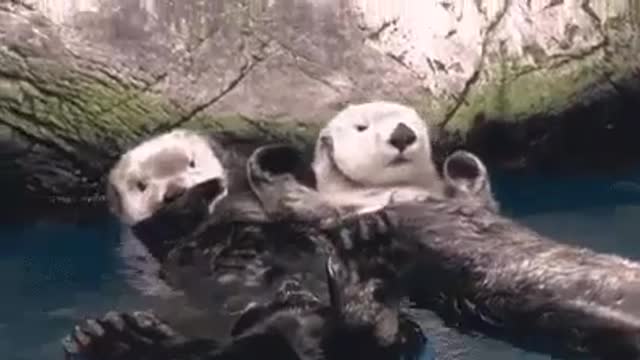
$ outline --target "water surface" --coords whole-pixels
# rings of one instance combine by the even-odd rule
[[[41,221],[26,225],[9,225],[0,227],[0,275],[1,293],[0,320],[0,358],[7,360],[43,360],[64,359],[58,340],[69,332],[76,321],[86,315],[96,316],[110,309],[130,309],[143,307],[146,303],[126,282],[122,273],[123,266],[117,251],[119,232],[113,219],[105,219],[87,224],[79,225]],[[543,233],[564,241],[591,247],[600,251],[614,252],[636,259],[640,258],[640,245],[636,236],[640,231],[640,184],[640,171],[614,176],[577,177],[573,178],[498,176],[493,180],[493,187],[504,211]],[[548,356],[525,352],[495,340],[463,335],[444,327],[435,316],[423,312],[421,319],[440,359],[545,360]]]

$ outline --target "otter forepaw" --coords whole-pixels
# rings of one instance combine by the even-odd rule
[[[109,312],[100,319],[90,318],[75,326],[74,331],[62,340],[66,360],[90,360],[94,359],[107,360],[120,360],[169,359],[163,353],[169,343],[181,337],[166,324],[157,318],[152,312],[142,312],[125,313]]]
[[[405,202],[423,202],[428,200],[432,196],[427,190],[414,188],[401,188],[399,189],[393,190],[390,194],[389,200],[387,205]]]
[[[315,222],[326,221],[329,219],[340,219],[340,213],[337,209],[324,200],[318,193],[313,190],[300,187],[299,188],[288,192],[283,195],[280,200],[280,205],[284,213],[296,220],[307,222]]]

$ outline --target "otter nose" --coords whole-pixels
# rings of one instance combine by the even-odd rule
[[[168,203],[176,199],[182,195],[186,192],[185,188],[179,185],[173,183],[169,183],[166,188],[163,197],[163,201],[164,203]]]
[[[398,149],[402,153],[406,148],[412,144],[417,140],[417,136],[413,130],[403,123],[399,123],[393,131],[388,141],[391,145]]]

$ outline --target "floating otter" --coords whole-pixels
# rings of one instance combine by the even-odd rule
[[[214,212],[219,217],[243,218],[258,221],[267,220],[246,181],[245,168],[247,154],[225,150],[217,140],[200,132],[186,129],[176,129],[147,139],[125,152],[114,165],[108,176],[107,198],[110,210],[124,226],[121,253],[128,264],[129,278],[135,287],[147,294],[168,295],[173,293],[171,288],[158,277],[161,262],[179,239],[192,233],[199,226],[211,218]]]
[[[246,157],[242,154],[234,155],[200,133],[184,130],[175,130],[144,142],[125,153],[112,171],[110,197],[114,211],[131,228],[135,238],[125,241],[124,245],[137,245],[136,252],[128,257],[138,271],[130,277],[138,283],[145,279],[143,290],[156,289],[160,283],[173,294],[178,290],[193,305],[208,312],[207,316],[216,319],[213,334],[226,334],[225,327],[237,317],[237,312],[253,302],[270,298],[283,282],[292,279],[302,282],[311,291],[326,297],[323,263],[328,252],[326,244],[308,233],[309,226],[294,226],[268,217],[248,185],[246,175]],[[190,180],[191,169],[188,155],[196,151],[205,159],[204,164],[223,164],[204,171],[207,175]],[[146,189],[158,182],[154,193],[143,196],[123,187],[144,177],[148,181]],[[296,158],[287,164],[290,170],[301,169],[296,181],[303,179],[308,168],[302,158]],[[162,193],[172,182],[185,185],[178,195],[163,201]],[[171,169],[158,175],[156,168]],[[140,173],[141,164],[145,166],[144,175]],[[145,250],[150,256],[139,256]]]
[[[391,203],[383,209],[346,218],[334,218],[334,225],[325,221],[327,228],[336,225],[327,235],[341,255],[357,263],[362,275],[370,274],[403,288],[418,307],[432,309],[452,325],[475,330],[509,341],[521,347],[564,356],[589,355],[604,359],[640,359],[640,264],[619,256],[597,253],[591,250],[555,242],[500,214],[491,193],[486,170],[480,159],[467,152],[458,151],[448,157],[444,164],[445,191],[443,196],[432,195],[411,201]],[[316,217],[325,217],[327,212],[319,212]],[[312,217],[310,210],[305,217]]]
[[[418,325],[400,311],[398,300],[389,297],[380,299],[377,294],[381,283],[374,280],[360,281],[356,273],[338,259],[329,258],[326,265],[327,278],[330,298],[328,303],[323,303],[312,293],[295,281],[283,282],[277,293],[268,301],[256,304],[245,310],[233,327],[230,340],[222,341],[205,338],[191,338],[180,334],[150,312],[119,313],[111,312],[101,319],[87,319],[63,340],[66,359],[153,360],[222,359],[251,360],[266,356],[278,359],[417,359],[423,354],[427,340]]]
[[[357,263],[363,276],[376,276],[405,289],[417,306],[434,310],[447,321],[463,328],[480,330],[491,336],[502,338],[522,347],[569,356],[586,353],[605,359],[636,359],[640,357],[640,264],[615,255],[599,254],[590,250],[555,242],[499,214],[498,204],[492,195],[486,168],[475,155],[458,150],[446,159],[443,168],[443,194],[429,193],[412,200],[388,203],[383,210],[348,214],[337,212],[326,206],[316,209],[317,194],[286,176],[286,169],[279,168],[277,176],[265,177],[264,183],[286,181],[288,186],[271,184],[269,197],[282,199],[272,211],[282,210],[285,216],[298,208],[286,205],[287,199],[295,199],[297,205],[311,204],[298,219],[319,220],[322,227],[330,229],[327,241],[345,257]],[[277,194],[278,188],[297,192],[294,196]]]
[[[178,129],[151,138],[142,142],[124,153],[112,168],[108,176],[107,195],[109,209],[125,227],[122,236],[121,253],[128,265],[129,279],[134,286],[146,293],[170,295],[172,290],[156,277],[160,266],[149,251],[155,249],[140,242],[140,237],[153,238],[154,243],[161,247],[164,240],[175,238],[186,231],[190,231],[212,212],[217,202],[227,194],[227,174],[218,155],[214,151],[215,143],[197,132],[183,129]],[[157,214],[154,226],[144,226],[145,222],[162,209],[168,209],[165,214],[170,213],[173,208],[184,212],[179,217]],[[188,189],[197,185],[198,189],[189,197],[183,196]],[[146,228],[155,230],[153,234],[145,234]],[[135,231],[136,224],[141,231]],[[166,221],[177,219],[181,221]]]

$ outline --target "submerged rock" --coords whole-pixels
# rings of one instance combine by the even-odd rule
[[[35,194],[48,200],[101,200],[103,175],[122,149],[147,135],[182,126],[224,131],[223,137],[235,144],[248,136],[267,136],[305,142],[314,137],[318,127],[348,103],[382,99],[395,100],[416,107],[436,131],[435,150],[442,155],[461,145],[476,151],[489,163],[521,168],[580,165],[619,164],[640,155],[634,136],[639,127],[634,115],[638,108],[638,9],[632,2],[607,0],[451,0],[443,1],[327,0],[224,0],[220,1],[92,0],[0,0],[0,165],[5,174],[1,186],[9,195]]]

